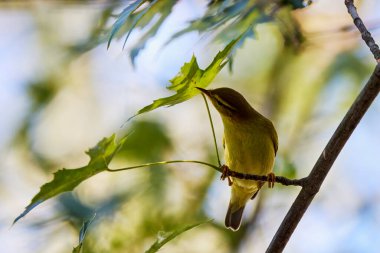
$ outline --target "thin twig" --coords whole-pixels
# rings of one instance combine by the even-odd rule
[[[215,165],[206,162],[194,160],[172,160],[168,161],[162,161],[149,163],[116,169],[111,169],[107,168],[106,170],[110,172],[117,172],[139,168],[153,166],[168,164],[175,163],[195,163],[205,165],[210,167],[220,172],[223,172],[221,168]],[[250,180],[261,181],[265,182],[269,180],[267,176],[260,175],[246,174],[233,171],[227,169],[225,172],[226,176],[230,176],[236,178]],[[285,177],[279,176],[275,176],[275,182],[280,183],[286,186],[292,185],[297,186],[304,186],[306,178],[298,179],[289,179]]]
[[[345,0],[345,4],[347,8],[348,12],[351,16],[353,20],[354,23],[360,32],[363,39],[371,51],[374,56],[374,57],[379,64],[380,62],[380,51],[379,47],[376,43],[371,35],[371,34],[367,29],[363,22],[359,16],[353,0]]]
[[[272,240],[266,252],[269,253],[273,253],[282,252],[295,229],[315,196],[319,190],[324,180],[337,157],[354,130],[380,91],[380,64],[378,64],[366,85],[361,92],[343,119],[318,159],[306,181],[304,186],[291,207]]]
[[[116,169],[111,169],[107,168],[106,170],[110,172],[118,172],[132,169],[146,167],[159,165],[175,163],[195,163],[205,165],[211,167],[216,170],[220,172],[222,172],[221,171],[220,167],[205,162],[193,160],[173,160],[169,161],[164,161],[148,163],[143,164],[135,166],[128,167]]]
[[[213,137],[214,142],[215,150],[217,157],[219,167],[221,167],[221,163],[219,155],[217,143],[216,138],[214,127],[210,111],[207,100],[204,94],[202,92],[201,94],[202,96],[206,105],[206,107],[208,114],[209,119],[212,131]]]

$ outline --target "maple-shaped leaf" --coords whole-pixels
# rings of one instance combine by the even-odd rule
[[[56,172],[55,171],[53,180],[43,185],[38,193],[33,198],[31,202],[19,216],[14,220],[13,224],[23,217],[39,204],[61,193],[71,191],[83,181],[107,169],[109,164],[113,157],[123,145],[127,136],[123,138],[118,142],[115,141],[115,134],[107,138],[103,138],[95,147],[89,149],[86,153],[91,158],[87,166],[74,169],[63,169]]]
[[[224,66],[228,61],[228,57],[233,49],[235,44],[240,40],[240,37],[231,42],[221,51],[217,54],[209,66],[204,70],[200,68],[194,55],[190,62],[186,63],[182,66],[180,71],[174,78],[170,80],[171,85],[166,88],[173,91],[176,91],[176,94],[168,97],[162,98],[156,100],[151,104],[139,110],[135,116],[143,113],[148,112],[160,107],[165,106],[172,106],[179,103],[183,102],[200,93],[195,87],[205,88],[209,85]]]

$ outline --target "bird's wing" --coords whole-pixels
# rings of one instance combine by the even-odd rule
[[[278,148],[278,136],[275,128],[273,124],[270,120],[267,120],[268,124],[267,125],[267,129],[269,130],[269,134],[271,139],[273,143],[275,155],[276,155]]]
[[[275,155],[276,155],[278,148],[278,136],[276,131],[274,127],[273,126],[273,131],[271,131],[271,137],[274,147]]]

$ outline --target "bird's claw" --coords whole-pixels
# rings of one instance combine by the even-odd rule
[[[267,175],[268,186],[269,188],[273,188],[276,181],[276,177],[274,173],[272,172]]]
[[[223,165],[221,166],[222,172],[222,174],[220,179],[223,180],[225,180],[227,177],[228,183],[229,187],[230,186],[234,183],[233,182],[228,173],[229,173],[229,169],[227,165]]]

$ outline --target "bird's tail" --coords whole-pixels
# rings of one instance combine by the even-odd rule
[[[244,188],[236,186],[233,185],[231,189],[231,198],[227,212],[225,220],[225,227],[230,228],[235,231],[239,229],[241,223],[242,217],[246,202],[256,193],[248,192],[244,189]]]
[[[225,226],[235,231],[237,231],[239,228],[241,223],[243,211],[244,211],[245,205],[241,207],[236,210],[233,209],[235,209],[233,205],[230,202],[228,209],[225,220]]]

